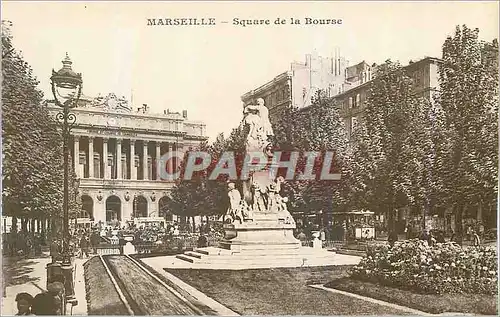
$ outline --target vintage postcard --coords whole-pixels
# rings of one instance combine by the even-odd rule
[[[2,222],[2,315],[477,315],[498,315],[498,69],[499,5],[497,1],[276,1],[136,1],[3,1],[2,6]]]

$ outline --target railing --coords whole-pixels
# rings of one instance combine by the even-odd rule
[[[385,243],[385,241],[380,241],[376,240],[370,241],[342,241],[330,240],[322,241],[323,248],[328,249],[334,249],[347,248],[353,250],[365,251],[369,245],[377,244],[381,243]],[[308,247],[312,247],[313,243],[313,240],[302,240],[301,242],[302,246]]]
[[[122,246],[114,244],[102,244],[100,245],[95,247],[96,251],[98,255],[109,255],[122,254],[123,252]]]

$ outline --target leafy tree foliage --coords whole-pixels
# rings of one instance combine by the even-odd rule
[[[290,198],[290,209],[298,211],[327,211],[346,208],[346,202],[341,193],[351,173],[350,169],[347,140],[345,127],[340,115],[340,111],[333,98],[327,98],[324,92],[320,92],[313,98],[311,107],[303,109],[292,108],[284,109],[280,117],[274,124],[273,128],[277,142],[277,148],[281,151],[295,151],[300,153],[294,181],[285,182],[283,195]],[[322,168],[326,153],[334,153],[333,160],[330,172],[341,173],[341,181],[321,180],[319,176]],[[315,152],[320,153],[313,166],[313,175],[317,175],[316,179],[310,180],[302,180],[300,175],[304,174],[307,161],[305,156],[306,152]],[[282,156],[282,160],[289,159]]]
[[[31,68],[12,44],[11,23],[7,21],[2,21],[2,50],[3,54],[2,63],[2,114],[3,172],[3,200],[4,214],[18,218],[23,218],[22,226],[26,228],[26,219],[50,219],[55,220],[62,217],[63,184],[62,153],[62,145],[62,138],[56,120],[49,115],[47,108],[43,106],[43,95],[37,87],[39,82],[35,79]],[[70,182],[70,205],[73,211],[80,209],[75,186],[75,174]]]
[[[424,100],[416,94],[412,80],[401,66],[388,60],[377,69],[376,78],[372,81],[362,117],[354,134],[352,154],[354,154],[353,161],[355,165],[357,182],[353,184],[354,190],[352,194],[359,200],[359,204],[374,211],[387,214],[389,222],[390,230],[394,230],[394,220],[395,210],[412,204],[417,200],[425,200],[426,196],[422,186],[429,180],[425,167],[429,151],[426,132],[424,125],[426,121]]]
[[[234,154],[236,169],[238,175],[240,175],[245,153],[244,144],[245,137],[243,129],[235,127],[227,139],[221,133],[212,144],[205,142],[185,153],[184,159],[180,166],[180,175],[171,191],[171,198],[164,208],[180,216],[187,217],[201,216],[224,215],[227,210],[229,202],[227,196],[227,187],[228,175],[222,174],[213,180],[211,177],[212,173],[224,152],[229,152]],[[184,176],[186,172],[186,165],[190,156],[197,152],[204,152],[210,154],[210,162],[208,167],[201,171],[195,171],[190,180],[186,180]],[[203,158],[197,158],[194,164],[201,164]]]
[[[479,29],[471,29],[464,25],[461,29],[458,25],[453,37],[448,37],[443,45],[443,62],[439,70],[440,94],[436,97],[443,110],[448,142],[448,150],[441,155],[442,163],[443,183],[446,193],[446,203],[453,207],[456,218],[457,235],[462,236],[462,217],[465,210],[473,206],[480,208],[495,206],[497,193],[498,141],[498,41],[494,39],[491,43],[480,41],[478,37]]]

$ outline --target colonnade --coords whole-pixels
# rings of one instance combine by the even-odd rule
[[[73,163],[77,178],[125,179],[134,180],[160,180],[161,169],[166,167],[169,171],[173,171],[175,166],[179,163],[175,158],[167,161],[167,166],[163,167],[159,164],[160,158],[165,154],[172,151],[178,151],[183,152],[182,146],[176,142],[165,142],[117,138],[85,136],[74,136],[73,141]]]

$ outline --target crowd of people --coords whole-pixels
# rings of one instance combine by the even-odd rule
[[[3,250],[3,254],[9,256],[21,256],[25,257],[34,256],[38,256],[42,254],[42,247],[46,242],[46,237],[45,233],[30,232],[23,230],[18,232],[4,233],[2,238]]]

